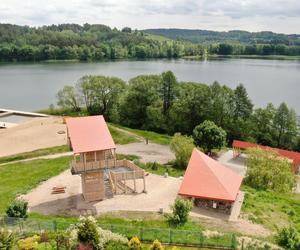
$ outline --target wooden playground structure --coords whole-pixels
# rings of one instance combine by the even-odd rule
[[[118,194],[137,193],[136,183],[139,179],[143,181],[143,192],[146,192],[145,171],[140,168],[130,161],[126,160],[117,160],[115,151],[116,147],[114,143],[104,119],[103,116],[88,116],[90,117],[70,118],[66,120],[68,132],[68,138],[69,144],[74,153],[74,158],[70,164],[72,174],[76,174],[81,176],[82,190],[84,199],[87,201],[97,201],[112,198]]]

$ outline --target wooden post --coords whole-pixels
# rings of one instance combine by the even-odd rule
[[[143,184],[144,188],[143,192],[146,192],[146,185],[145,180],[145,176],[143,176]]]
[[[84,163],[84,172],[86,169],[86,153],[83,153]]]
[[[97,158],[96,151],[94,151],[94,157],[95,163],[97,160]]]
[[[127,193],[126,182],[125,172],[124,174],[123,172],[124,185],[125,191],[125,195]]]
[[[136,192],[136,178],[135,171],[133,171],[134,183],[134,192]]]

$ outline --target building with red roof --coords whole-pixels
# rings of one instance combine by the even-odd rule
[[[71,163],[71,173],[81,175],[83,196],[86,201],[93,201],[102,200],[108,198],[112,198],[114,194],[121,193],[125,193],[129,191],[136,192],[136,179],[143,179],[145,192],[145,175],[144,171],[130,161],[124,160],[117,160],[115,150],[116,150],[116,146],[111,135],[103,116],[89,116],[85,117],[67,118],[66,120],[69,144],[74,154],[74,159]],[[134,185],[133,189],[129,188],[125,183],[132,179]]]
[[[262,149],[265,150],[271,150],[278,153],[278,155],[286,158],[292,161],[292,170],[294,173],[298,173],[299,172],[300,162],[300,152],[291,151],[282,149],[274,148],[257,144],[246,142],[244,141],[234,140],[232,144],[233,150],[234,152],[234,156],[236,156],[240,154],[241,149],[256,148]]]
[[[194,199],[196,205],[218,208],[230,211],[232,203],[236,200],[243,178],[230,169],[224,166],[217,161],[211,158],[202,152],[195,148],[193,151],[190,159],[179,191],[179,195],[185,197]]]

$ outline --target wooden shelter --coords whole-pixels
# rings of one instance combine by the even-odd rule
[[[112,198],[114,194],[121,193],[136,192],[136,183],[137,179],[143,179],[144,192],[146,190],[145,181],[145,172],[140,168],[128,160],[116,160],[116,147],[103,116],[87,116],[89,117],[67,118],[66,120],[68,135],[68,142],[74,154],[74,158],[70,165],[72,174],[76,174],[81,175],[83,197],[87,201],[93,201],[102,200],[108,198]],[[133,189],[127,185],[129,181],[133,181]]]
[[[241,154],[241,150],[244,150],[250,148],[258,148],[264,150],[271,150],[275,152],[280,156],[289,159],[291,162],[292,171],[296,174],[299,173],[300,165],[300,152],[291,151],[282,149],[274,148],[257,144],[252,143],[243,141],[235,140],[234,140],[232,144],[234,158],[240,155]]]
[[[187,168],[178,194],[183,197],[194,199],[195,205],[203,207],[216,209],[224,212],[229,213],[233,204],[237,198],[243,177],[235,173],[235,172],[219,163],[202,152],[195,148],[194,149]]]

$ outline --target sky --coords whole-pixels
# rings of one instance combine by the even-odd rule
[[[300,34],[300,0],[0,0],[0,23],[10,23],[22,25],[39,26],[44,25],[66,23],[76,23],[80,24],[89,23],[93,24],[97,23],[119,28],[127,26],[136,29],[159,28],[177,28],[202,29],[222,31],[235,30],[260,31],[270,31],[289,34],[292,33]]]

